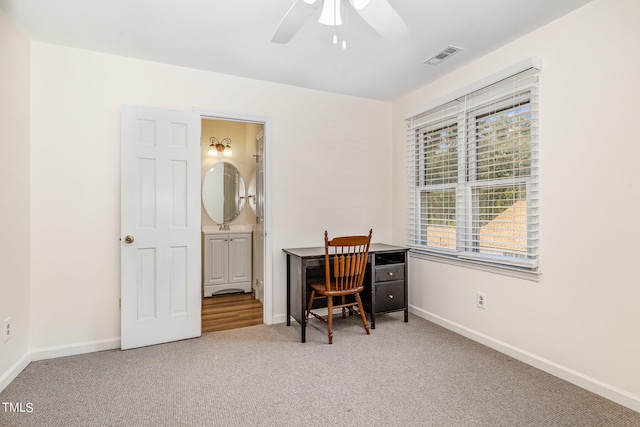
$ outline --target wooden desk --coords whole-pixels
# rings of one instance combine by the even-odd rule
[[[404,310],[404,321],[408,323],[408,252],[409,248],[377,243],[372,243],[370,247],[366,274],[364,280],[365,288],[361,295],[365,310],[370,316],[371,329],[375,329],[375,314],[380,313]],[[301,325],[301,343],[306,341],[305,313],[308,302],[308,288],[307,283],[310,278],[324,280],[324,264],[325,248],[321,247],[305,248],[283,249],[287,257],[287,288],[286,292],[287,302],[287,326],[291,326],[291,316]]]

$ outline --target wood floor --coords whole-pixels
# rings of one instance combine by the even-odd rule
[[[216,296],[202,299],[202,332],[209,332],[240,328],[250,326],[261,324],[263,323],[263,306],[261,302],[254,298],[253,294],[249,293],[245,294],[239,293]]]

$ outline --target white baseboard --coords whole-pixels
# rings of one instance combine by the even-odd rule
[[[275,324],[282,323],[286,322],[287,317],[286,314],[281,314],[279,315],[273,316],[273,320],[272,324]],[[320,308],[315,308],[314,307],[313,312],[321,316],[327,316],[328,310],[326,307],[318,307]],[[298,328],[300,326],[299,325],[293,316],[290,316],[291,325],[297,325]],[[335,315],[338,312],[334,312]]]
[[[277,324],[286,322],[286,314],[279,314],[281,315],[276,315],[272,316],[272,323],[270,324]]]
[[[115,349],[119,349],[121,344],[120,342],[120,338],[111,338],[113,339],[108,339],[86,342],[57,346],[46,347],[33,349],[31,353],[31,357],[33,361],[69,356],[100,351]]]
[[[587,390],[640,413],[640,397],[579,372],[523,350],[466,327],[414,306],[410,304],[409,308],[410,312],[418,316],[500,352]]]
[[[4,373],[0,377],[0,393],[22,372],[29,364],[32,360],[30,353],[27,353],[22,357],[12,366]]]

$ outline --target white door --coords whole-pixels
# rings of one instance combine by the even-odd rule
[[[264,136],[261,131],[256,140],[256,241],[255,256],[257,261],[256,266],[257,298],[264,303],[264,277],[265,273],[264,258],[265,254],[264,250],[265,242],[264,200],[265,195],[264,172]]]
[[[200,118],[199,114],[126,106],[122,106],[121,120],[121,349],[126,349],[201,336],[200,205]]]

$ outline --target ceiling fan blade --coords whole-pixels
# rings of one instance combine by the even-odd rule
[[[388,2],[387,0],[348,0],[359,15],[374,29],[387,40],[394,42],[400,41],[409,35],[409,29],[399,15]]]
[[[316,0],[296,0],[281,21],[273,36],[271,41],[275,43],[287,43],[302,27],[306,21],[315,11],[319,6],[320,1]]]

